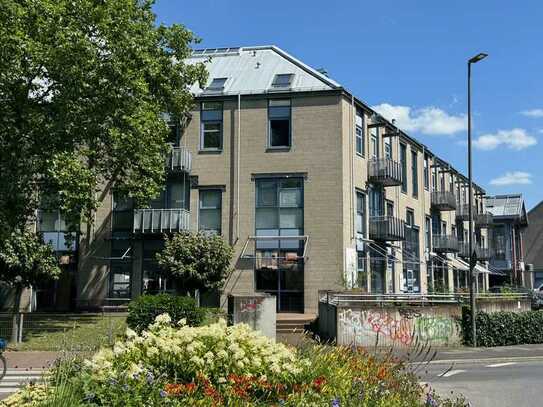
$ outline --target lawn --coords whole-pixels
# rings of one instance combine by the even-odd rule
[[[9,343],[9,348],[14,350],[37,351],[61,351],[90,352],[98,350],[101,346],[112,345],[117,337],[125,332],[126,326],[126,314],[72,314],[68,315],[58,314],[36,314],[26,314],[23,326],[23,342],[18,344]],[[0,317],[0,335],[9,340],[11,329],[11,319],[7,317]]]

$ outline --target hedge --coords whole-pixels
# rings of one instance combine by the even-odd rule
[[[206,315],[206,310],[202,308],[198,308],[194,299],[190,297],[172,295],[170,294],[160,294],[156,295],[143,295],[131,301],[128,306],[127,326],[139,333],[147,328],[155,320],[156,316],[165,313],[169,314],[172,320],[176,322],[182,319],[186,319],[187,324],[193,326],[201,325]]]
[[[499,312],[490,314],[483,312],[478,312],[476,318],[477,340],[477,345],[483,347],[504,346],[526,344],[538,344],[543,343],[543,311],[539,310],[538,311],[514,312]],[[462,325],[463,337],[465,344],[472,345],[471,324],[470,307],[464,307],[462,311]]]

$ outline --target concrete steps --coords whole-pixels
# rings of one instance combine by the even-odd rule
[[[282,334],[301,333],[306,330],[309,324],[316,319],[316,314],[299,314],[281,313],[277,315],[276,326],[276,330],[277,334]]]

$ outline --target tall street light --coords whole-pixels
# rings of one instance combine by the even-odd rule
[[[472,333],[473,347],[477,347],[476,326],[476,307],[474,287],[475,283],[474,272],[474,268],[476,260],[476,254],[474,253],[473,240],[473,210],[472,206],[473,196],[472,165],[472,148],[471,125],[471,65],[482,60],[489,55],[485,53],[479,53],[468,60],[468,168],[469,190],[468,206],[469,228],[469,235],[468,239],[469,251],[469,273],[470,295],[471,320],[472,324]]]

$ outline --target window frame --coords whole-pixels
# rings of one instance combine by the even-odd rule
[[[223,190],[219,188],[199,188],[198,207],[198,230],[207,233],[213,233],[219,236],[223,235],[222,234],[222,212]],[[219,215],[219,229],[202,229],[201,218],[202,220],[202,211],[206,212],[217,211]],[[213,192],[218,194],[219,200],[219,205],[216,207],[202,207],[202,199],[203,195],[202,192],[206,193]]]
[[[223,139],[224,125],[224,104],[222,101],[218,101],[206,102],[204,101],[200,103],[200,134],[199,151],[206,152],[222,152],[224,145]],[[219,147],[205,147],[205,138],[206,132],[205,125],[208,124],[219,124]],[[219,111],[219,109],[204,109],[206,103],[220,105],[220,119],[204,119],[204,111]]]
[[[416,198],[418,198],[418,191],[419,187],[418,176],[418,152],[412,148],[411,153],[411,166],[412,188],[412,196]]]
[[[364,112],[362,110],[356,109],[355,128],[355,151],[357,155],[361,157],[365,157],[365,128],[364,124],[365,124]],[[360,139],[360,152],[358,146],[358,142]],[[358,120],[360,117],[360,121]]]
[[[279,74],[275,74],[271,84],[271,88],[278,89],[289,89],[292,87],[292,83],[295,75],[294,73],[283,73]],[[289,81],[285,84],[280,84],[278,80],[281,77],[288,77]]]
[[[400,142],[400,163],[402,170],[403,175],[402,179],[401,190],[402,193],[406,194],[408,193],[407,166],[407,144]]]
[[[430,165],[429,158],[428,154],[424,154],[424,187],[427,192],[430,188]]]
[[[293,137],[292,132],[292,100],[289,98],[280,98],[278,99],[268,99],[267,106],[267,141],[266,146],[268,150],[290,150],[292,147],[292,141]],[[285,119],[284,117],[278,117],[272,118],[270,114],[272,107],[286,107],[286,105],[282,106],[271,106],[272,102],[289,101],[288,108],[288,145],[284,145],[272,146],[272,128],[271,126],[272,120],[276,120]]]

